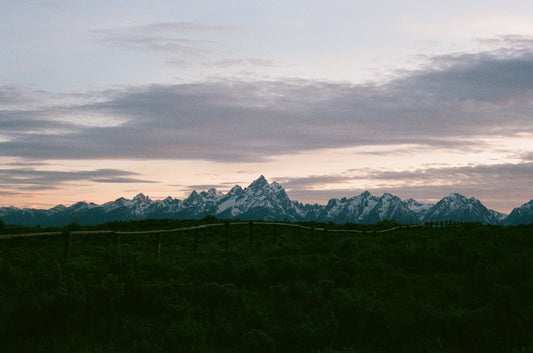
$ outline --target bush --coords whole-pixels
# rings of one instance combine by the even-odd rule
[[[240,352],[244,353],[248,353],[252,352],[257,353],[272,353],[276,352],[274,340],[267,334],[263,330],[253,329],[247,332],[241,339],[240,346]]]
[[[109,235],[73,236],[71,259],[63,259],[64,237],[29,237],[0,241],[0,346],[3,352],[192,352],[364,353],[377,352],[484,352],[533,352],[530,332],[533,332],[533,266],[530,258],[533,248],[533,227],[499,228],[478,225],[471,229],[417,229],[374,236],[321,233],[296,232],[289,228],[279,231],[276,244],[266,228],[257,227],[255,244],[250,244],[248,227],[232,227],[230,250],[225,252],[223,227],[210,229],[203,233],[198,250],[193,252],[193,233],[164,234],[160,259],[154,256],[154,236],[123,235],[119,245]],[[175,228],[201,221],[148,221],[116,223],[99,228],[129,230]]]

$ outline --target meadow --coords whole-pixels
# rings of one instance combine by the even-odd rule
[[[72,236],[69,256],[65,257],[65,241],[63,236],[6,239],[0,241],[0,346],[3,352],[293,352],[337,353],[404,352],[533,352],[533,226],[503,227],[466,224],[460,227],[437,229],[415,228],[380,234],[355,234],[307,231],[281,227],[255,226],[253,242],[247,226],[232,227],[228,250],[223,227],[202,230],[195,244],[193,231],[161,235],[159,253],[157,235],[131,235],[119,237],[108,235]],[[110,223],[86,228],[74,224],[65,229],[109,229],[132,230],[165,229],[217,221],[210,219],[201,221],[154,220]],[[314,225],[318,227],[360,229],[357,225]],[[6,227],[4,233],[30,231],[21,227]],[[375,230],[391,224],[379,224]]]

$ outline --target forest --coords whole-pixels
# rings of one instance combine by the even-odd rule
[[[223,227],[155,235],[72,235],[67,257],[64,235],[2,239],[2,234],[33,232],[112,229],[124,231],[169,229],[223,221],[210,218],[196,221],[156,220],[117,222],[88,227],[75,223],[63,228],[48,229],[0,226],[0,346],[4,352],[292,352],[336,353],[405,352],[533,352],[533,258],[533,226],[508,227],[467,224],[455,227],[401,229],[395,232],[356,234],[335,232],[336,229],[386,229],[395,223],[386,222],[373,226],[322,224],[306,224],[312,227],[328,228],[327,232],[308,231],[292,227],[254,226],[252,239],[249,226],[232,226],[228,245]]]

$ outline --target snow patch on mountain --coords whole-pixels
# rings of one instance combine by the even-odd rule
[[[509,215],[509,216],[504,219],[503,223],[506,225],[514,225],[529,224],[533,224],[533,200],[526,203],[521,206],[514,209]]]
[[[386,220],[395,220],[401,223],[408,224],[439,220],[454,220],[495,224],[510,224],[533,223],[533,200],[516,209],[508,216],[486,208],[476,198],[469,198],[457,193],[450,194],[435,204],[425,204],[411,198],[404,200],[387,192],[378,198],[367,191],[349,198],[332,199],[325,205],[300,203],[289,198],[283,187],[276,182],[269,183],[263,175],[245,188],[236,185],[225,194],[213,188],[202,192],[192,191],[184,201],[170,197],[160,200],[153,200],[141,193],[129,200],[122,197],[110,202],[99,205],[82,201],[69,206],[59,205],[48,210],[20,209],[13,207],[0,207],[0,217],[5,223],[32,226],[39,224],[43,226],[60,226],[68,224],[75,220],[83,224],[94,224],[112,221],[126,221],[132,219],[166,218],[179,219],[198,219],[210,215],[222,219],[306,221],[371,224]]]
[[[482,205],[480,201],[472,197],[468,198],[458,193],[452,193],[441,200],[436,204],[430,207],[423,218],[424,221],[453,220],[468,222],[480,222],[486,224],[498,224],[499,222],[495,215],[484,206]]]

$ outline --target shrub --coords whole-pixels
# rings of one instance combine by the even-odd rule
[[[275,344],[274,340],[266,333],[264,331],[257,329],[253,329],[246,332],[241,339],[240,346],[240,352],[247,353],[251,352],[258,353],[272,353],[276,351]]]

